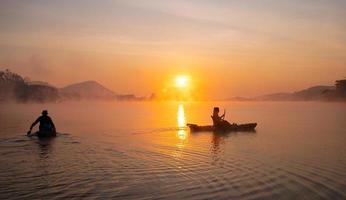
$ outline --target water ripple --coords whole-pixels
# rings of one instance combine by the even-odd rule
[[[309,199],[345,199],[345,173],[342,162],[329,167],[322,164],[318,165],[314,157],[303,162],[299,161],[282,160],[273,156],[262,159],[260,153],[246,149],[242,150],[231,144],[232,140],[241,140],[245,138],[229,137],[224,137],[218,149],[206,147],[209,137],[201,135],[197,141],[190,137],[191,142],[186,145],[182,146],[161,142],[152,142],[150,146],[146,145],[131,146],[121,145],[123,137],[114,137],[115,142],[111,141],[93,143],[68,134],[64,134],[52,140],[42,141],[35,138],[20,136],[0,140],[1,163],[0,168],[0,197],[13,199],[42,198],[56,199],[79,198],[102,199],[106,198],[119,199],[298,199],[303,197]],[[165,135],[155,134],[157,139],[165,142]],[[135,141],[141,134],[132,136]],[[7,159],[13,156],[17,159]]]

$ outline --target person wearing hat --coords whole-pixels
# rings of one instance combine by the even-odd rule
[[[40,123],[39,127],[39,131],[42,132],[51,132],[56,133],[55,125],[54,124],[52,120],[48,115],[48,111],[47,110],[43,110],[42,113],[42,115],[35,120],[31,126],[29,132],[28,130],[28,135],[30,134],[33,127],[38,123]]]
[[[228,121],[224,120],[225,116],[225,110],[223,115],[219,116],[219,107],[214,107],[213,111],[213,115],[210,117],[212,118],[214,127],[219,128],[224,128],[231,125]]]

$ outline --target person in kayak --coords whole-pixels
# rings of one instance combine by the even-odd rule
[[[214,107],[213,111],[213,115],[211,117],[213,121],[213,125],[218,128],[223,128],[228,126],[232,126],[231,125],[228,121],[224,120],[225,116],[225,110],[223,115],[219,116],[219,107]]]
[[[42,113],[42,115],[35,120],[31,126],[29,132],[28,130],[28,135],[31,134],[31,131],[34,126],[38,123],[40,123],[39,128],[39,132],[49,132],[56,133],[55,125],[54,124],[52,120],[48,115],[48,111],[47,110],[43,110]]]

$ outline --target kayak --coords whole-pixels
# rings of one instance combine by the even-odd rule
[[[215,127],[212,125],[208,125],[202,126],[195,124],[187,124],[187,125],[190,129],[191,132],[208,132],[212,131],[227,132],[248,132],[255,131],[255,127],[257,126],[257,123],[248,123],[246,124],[232,124],[228,126],[219,127]]]
[[[37,131],[35,134],[40,138],[55,137],[56,136],[56,132],[50,131]]]

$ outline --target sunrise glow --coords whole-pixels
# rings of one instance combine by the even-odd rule
[[[188,76],[184,75],[180,75],[176,77],[175,82],[175,86],[178,88],[187,88],[189,86],[189,82],[190,78]]]
[[[0,156],[0,199],[50,199],[58,197],[84,199],[182,199],[186,200],[205,199],[307,199],[346,199],[346,136],[346,0],[112,0],[75,0],[71,1],[17,0],[0,0]]]

